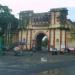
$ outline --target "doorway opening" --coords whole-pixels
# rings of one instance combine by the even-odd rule
[[[48,47],[48,40],[47,36],[43,33],[39,33],[36,38],[36,50],[40,51],[43,50]]]

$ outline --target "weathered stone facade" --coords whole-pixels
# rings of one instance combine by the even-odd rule
[[[70,31],[69,32],[70,28],[69,25],[67,23],[67,18],[68,10],[65,8],[58,8],[56,9],[52,9],[48,12],[42,13],[35,13],[32,11],[24,11],[20,12],[20,22],[21,20],[19,27],[19,41],[23,42],[24,40],[26,43],[26,45],[24,45],[24,49],[28,50],[32,49],[33,46],[36,46],[37,40],[38,39],[36,39],[39,34],[43,34],[43,36],[47,36],[48,40],[48,51],[52,45],[53,47],[59,49],[57,50],[61,50],[62,47],[66,48],[68,46],[67,42],[68,44],[68,35]]]

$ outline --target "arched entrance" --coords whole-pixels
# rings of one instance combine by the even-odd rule
[[[47,34],[41,33],[39,33],[36,37],[36,50],[41,51],[44,44],[46,47],[48,44],[48,40],[45,40],[46,37],[48,39],[46,35]],[[45,42],[44,43],[44,41],[45,41]]]

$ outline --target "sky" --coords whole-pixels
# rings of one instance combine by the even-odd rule
[[[75,10],[75,0],[0,0],[0,4],[8,6],[11,10],[12,8],[12,10],[16,17],[17,15],[17,18],[20,11],[30,10],[34,10],[34,12],[46,12],[53,8],[60,8],[64,7],[68,8],[69,11],[67,12],[69,12],[68,17],[69,18],[73,21],[75,21],[75,16],[74,18],[75,14],[74,16]]]

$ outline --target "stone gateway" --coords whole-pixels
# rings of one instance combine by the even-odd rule
[[[39,49],[37,50],[41,49],[41,42],[44,36],[45,38],[45,35],[48,39],[47,46],[48,46],[48,50],[50,50],[51,47],[56,48],[58,49],[56,50],[61,50],[63,44],[64,48],[67,48],[68,46],[68,42],[70,41],[68,41],[70,38],[70,30],[71,24],[70,24],[71,22],[67,19],[68,11],[66,8],[58,8],[56,9],[51,9],[50,11],[42,13],[35,13],[32,11],[21,11],[19,15],[20,23],[18,27],[19,29],[18,33],[18,37],[19,41],[23,42],[24,41],[27,43],[23,46],[25,50],[31,50],[33,47]]]

